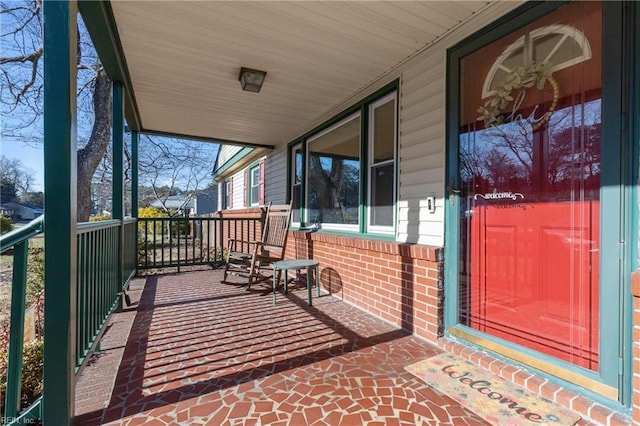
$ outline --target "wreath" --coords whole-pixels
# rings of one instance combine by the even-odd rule
[[[503,111],[510,102],[514,100],[510,93],[515,89],[528,88],[535,86],[540,90],[544,89],[547,80],[553,89],[553,99],[551,104],[547,111],[539,120],[532,124],[532,130],[535,131],[544,125],[550,118],[557,105],[559,96],[559,88],[558,84],[546,67],[546,64],[539,62],[534,62],[528,66],[521,66],[509,73],[501,85],[495,89],[494,97],[487,101],[484,106],[478,107],[478,112],[482,114],[478,119],[484,121],[485,128],[494,127],[504,123],[504,118]]]

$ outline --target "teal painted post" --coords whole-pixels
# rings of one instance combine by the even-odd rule
[[[124,225],[123,221],[124,215],[124,175],[123,171],[124,147],[124,93],[122,83],[113,81],[113,88],[112,121],[113,147],[112,204],[112,218],[120,221],[117,245],[117,250],[116,265],[112,265],[117,269],[117,278],[113,284],[118,287],[113,289],[114,293],[116,294],[122,291],[125,278],[123,269],[124,243]],[[118,313],[122,308],[122,297],[120,297],[119,304],[117,308]]]
[[[124,151],[123,147],[124,131],[124,104],[123,87],[122,83],[113,81],[112,127],[113,141],[113,154],[112,203],[112,219],[121,219],[124,217],[123,174],[123,165]]]
[[[15,246],[14,250],[12,286],[11,291],[11,308],[10,329],[8,363],[7,372],[7,386],[5,398],[5,411],[4,415],[5,419],[16,418],[20,410],[20,396],[22,379],[24,331],[26,288],[28,246],[28,239]]]
[[[43,10],[44,34],[44,136],[45,193],[52,196],[45,197],[45,303],[45,317],[43,423],[50,425],[65,425],[71,423],[74,413],[75,391],[75,361],[77,229],[77,150],[76,127],[77,53],[77,0],[45,1]]]
[[[131,216],[138,219],[138,188],[139,184],[138,175],[138,157],[139,135],[138,131],[132,131],[131,138],[131,210]],[[137,224],[136,225],[135,249],[132,254],[136,258],[133,264],[135,269],[137,270],[138,264],[138,259],[137,259],[139,247],[138,246],[138,235],[137,235],[139,228]]]
[[[132,211],[131,216],[137,218],[138,216],[138,187],[139,183],[138,178],[138,155],[139,133],[136,131],[132,131],[131,138],[131,205]]]

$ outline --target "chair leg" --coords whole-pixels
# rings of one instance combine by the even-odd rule
[[[232,248],[231,243],[230,244],[229,242],[227,251],[226,256],[225,268],[223,276],[223,281],[226,281],[228,276],[230,256]]]
[[[254,274],[256,270],[256,261],[252,259],[250,267],[249,275],[248,280],[248,284],[246,290],[249,291],[254,280]]]

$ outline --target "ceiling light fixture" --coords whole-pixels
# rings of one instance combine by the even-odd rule
[[[240,71],[239,80],[244,91],[256,92],[260,92],[261,89],[267,74],[265,71],[256,70],[242,67]]]

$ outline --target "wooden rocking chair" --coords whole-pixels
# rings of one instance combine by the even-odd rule
[[[261,272],[273,263],[284,259],[291,215],[291,205],[273,205],[269,202],[262,230],[262,237],[260,241],[246,241],[229,238],[224,277],[225,282],[229,273],[235,273],[241,276],[248,273],[247,290],[249,290],[252,284],[270,279],[272,275]],[[247,242],[251,248],[251,253],[236,252],[236,248],[240,245],[246,245]]]

